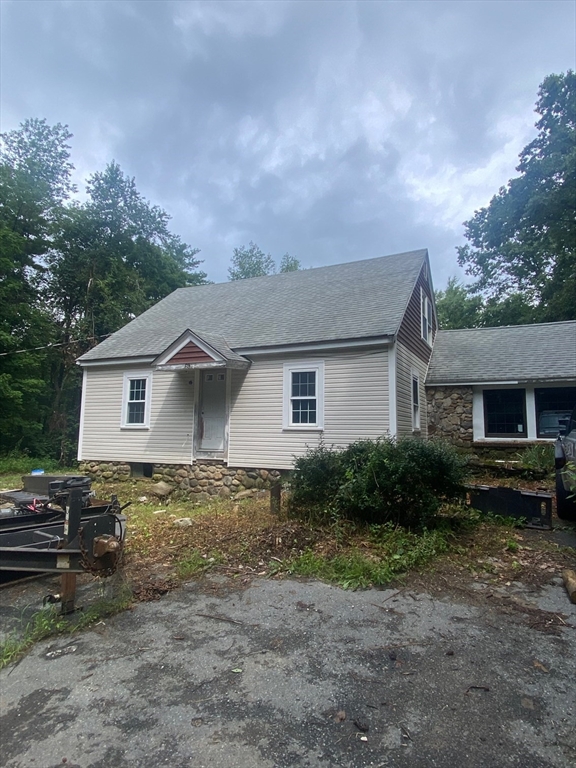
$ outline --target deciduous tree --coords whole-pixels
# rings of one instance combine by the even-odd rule
[[[519,294],[524,304],[534,308],[534,317],[544,321],[574,319],[576,315],[576,75],[570,70],[565,74],[547,76],[540,88],[536,106],[538,135],[521,153],[518,168],[519,176],[513,179],[494,196],[488,206],[478,211],[464,224],[469,244],[458,249],[459,261],[476,280],[474,289],[493,302]]]

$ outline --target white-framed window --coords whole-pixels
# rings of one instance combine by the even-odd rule
[[[133,372],[124,374],[122,414],[121,426],[124,428],[149,428],[150,416],[151,386],[151,374],[148,370],[147,372]]]
[[[430,300],[421,287],[420,291],[421,293],[421,335],[425,342],[431,346],[433,341],[433,318],[432,305]]]
[[[519,385],[474,387],[473,404],[473,430],[474,440],[521,442],[527,440],[555,440],[559,433],[564,433],[571,412],[576,403],[576,386],[536,386],[532,384]]]
[[[412,371],[411,384],[412,419],[412,427],[413,431],[419,431],[421,427],[420,424],[420,382],[419,375],[416,371]]]
[[[283,371],[284,378],[283,429],[322,430],[324,423],[324,361],[315,361],[300,363],[285,363]]]

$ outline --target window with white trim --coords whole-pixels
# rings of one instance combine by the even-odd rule
[[[283,429],[323,429],[324,365],[323,360],[311,363],[296,364],[284,363],[284,394]]]
[[[430,300],[421,287],[421,336],[431,347],[433,340],[433,318],[432,305]]]
[[[485,437],[502,437],[523,438],[527,437],[526,402],[526,389],[490,389],[483,392],[484,401]]]
[[[138,372],[124,375],[123,401],[122,412],[122,422],[120,426],[130,428],[147,428],[149,425],[150,403],[151,376],[149,372],[143,373]]]
[[[413,431],[419,431],[421,427],[420,426],[420,387],[419,376],[417,372],[413,371],[412,374],[412,427]]]

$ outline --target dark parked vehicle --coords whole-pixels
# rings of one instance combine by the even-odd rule
[[[553,438],[559,435],[565,435],[570,418],[570,412],[561,410],[545,410],[540,413],[538,424],[538,436],[542,438],[548,437]]]
[[[564,436],[559,436],[556,442],[555,451],[556,481],[557,513],[561,519],[576,522],[576,406],[569,419]]]

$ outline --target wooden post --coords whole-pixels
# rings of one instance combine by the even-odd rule
[[[270,489],[270,510],[271,514],[279,514],[281,509],[281,483],[278,482],[272,485]]]
[[[61,614],[64,615],[72,613],[76,610],[75,605],[77,573],[63,573],[61,576]]]

